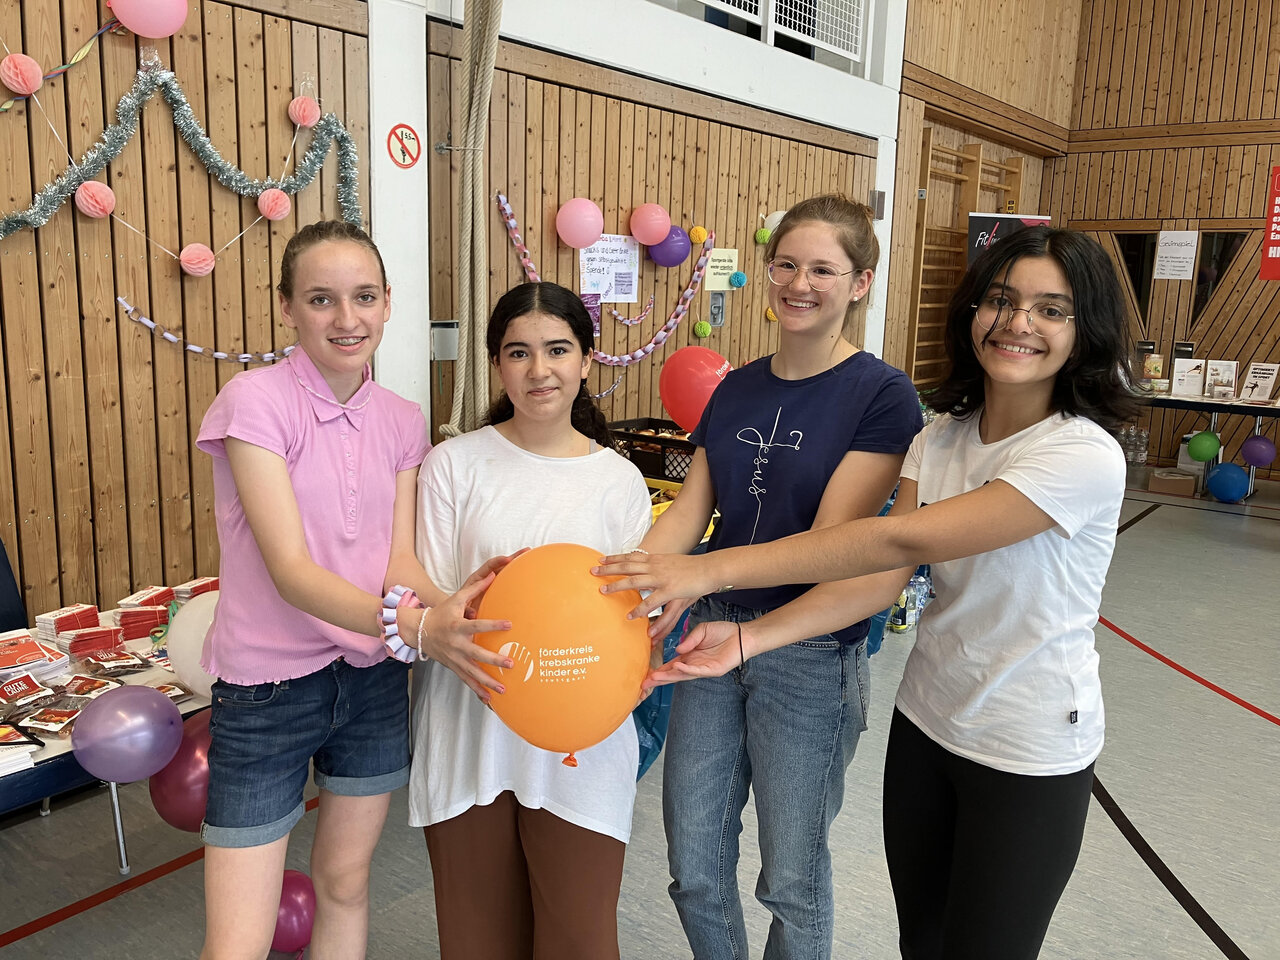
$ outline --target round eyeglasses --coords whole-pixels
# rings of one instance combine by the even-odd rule
[[[783,259],[775,259],[768,262],[768,276],[771,283],[778,286],[789,286],[802,273],[806,276],[810,290],[817,292],[825,292],[833,288],[840,278],[856,272],[852,270],[839,273],[834,267],[823,265],[802,268],[791,261]]]
[[[1043,339],[1055,338],[1075,316],[1067,313],[1060,304],[1052,302],[1037,303],[1028,308],[1015,307],[1007,297],[1000,295],[984,297],[978,304],[970,304],[975,309],[977,319],[990,331],[1011,325],[1014,315],[1020,312],[1026,314],[1029,330]]]

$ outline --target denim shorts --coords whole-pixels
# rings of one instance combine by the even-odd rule
[[[212,686],[210,774],[207,808],[200,836],[206,844],[222,847],[250,847],[269,843],[287,835],[304,813],[303,792],[312,760],[316,787],[343,796],[377,796],[407,784],[409,774],[408,667],[392,657],[368,668],[355,668],[340,658],[309,675],[275,683],[240,685],[217,680]]]

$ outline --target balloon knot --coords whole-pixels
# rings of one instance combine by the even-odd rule
[[[576,756],[572,752],[561,762],[566,766],[574,768],[578,767],[578,762]]]

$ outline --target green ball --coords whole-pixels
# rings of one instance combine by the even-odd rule
[[[761,227],[755,231],[754,238],[756,243],[763,246],[769,242],[771,235],[771,231],[765,227]]]
[[[705,338],[711,335],[712,329],[711,324],[705,320],[699,320],[694,324],[693,331],[694,335],[699,338]]]
[[[1206,462],[1214,458],[1220,450],[1220,441],[1214,433],[1206,430],[1195,434],[1188,443],[1188,455],[1194,460],[1201,462]]]

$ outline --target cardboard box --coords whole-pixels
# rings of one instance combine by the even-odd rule
[[[1194,475],[1171,469],[1157,469],[1152,471],[1148,484],[1148,491],[1155,493],[1185,496],[1195,496],[1197,486],[1197,479]]]

